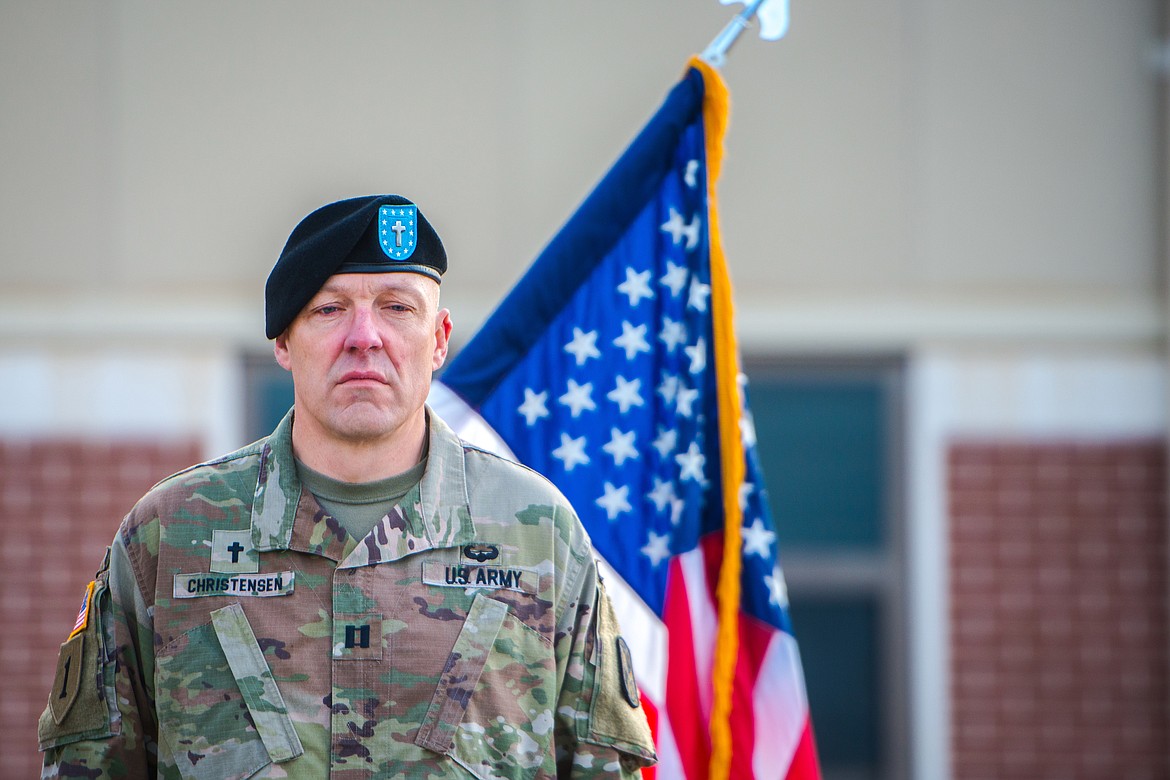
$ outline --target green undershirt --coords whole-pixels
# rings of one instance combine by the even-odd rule
[[[426,468],[428,458],[425,453],[423,459],[417,464],[403,473],[380,480],[363,483],[351,483],[337,480],[313,470],[296,458],[296,466],[299,477],[306,488],[312,493],[324,510],[332,516],[356,539],[363,539],[384,516],[388,514],[421,479]]]

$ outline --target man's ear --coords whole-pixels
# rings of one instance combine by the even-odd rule
[[[436,345],[432,363],[432,370],[437,370],[443,366],[447,357],[450,336],[453,326],[449,310],[443,309],[436,314]]]
[[[287,339],[288,331],[286,330],[274,339],[274,355],[277,363],[286,370],[291,371],[291,361],[288,349]]]

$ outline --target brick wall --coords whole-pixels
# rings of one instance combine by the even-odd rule
[[[73,626],[85,586],[92,578],[122,516],[155,481],[200,459],[199,447],[193,442],[177,444],[127,443],[101,444],[63,441],[0,442],[0,668],[3,672],[3,704],[0,711],[0,776],[14,778],[39,776],[40,757],[36,745],[36,721],[45,704],[52,681],[58,648]]]
[[[1109,778],[1113,780],[1159,780],[1170,777],[1167,741],[1168,688],[1166,450],[1161,442],[1121,442],[1102,444],[1016,444],[956,443],[949,449],[953,769],[955,780],[1023,780]]]

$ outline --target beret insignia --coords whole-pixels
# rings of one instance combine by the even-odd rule
[[[414,252],[417,243],[416,234],[417,209],[414,205],[404,206],[383,205],[379,210],[379,239],[382,250],[389,258],[400,261],[408,259]]]

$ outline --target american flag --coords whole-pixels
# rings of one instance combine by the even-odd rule
[[[730,288],[719,242],[713,199],[727,111],[727,91],[716,71],[696,59],[648,125],[442,376],[442,383],[467,406],[457,412],[449,393],[437,387],[431,402],[460,430],[469,419],[497,434],[515,458],[549,477],[573,503],[603,560],[607,588],[617,607],[656,739],[660,763],[646,774],[667,778],[819,778],[799,655],[787,613],[787,595],[755,445],[755,435],[731,325]]]
[[[88,617],[92,595],[94,591],[96,582],[92,580],[88,585],[85,591],[82,604],[69,637],[71,639],[86,628],[88,624]]]

